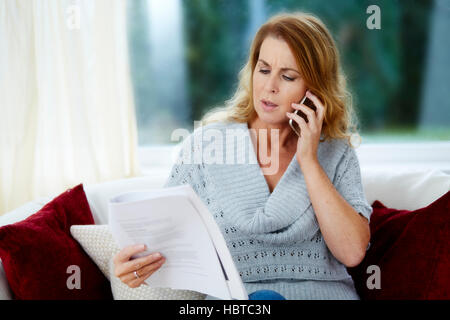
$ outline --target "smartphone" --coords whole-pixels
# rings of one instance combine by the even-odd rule
[[[299,104],[303,104],[312,109],[315,111],[317,110],[317,109],[313,102],[308,98],[307,99],[306,94],[303,99],[299,102]],[[296,133],[299,137],[301,132],[299,125],[293,119],[289,119],[289,124],[295,133]],[[308,120],[306,114],[299,110],[295,110],[295,112],[294,113],[300,116],[308,123]]]

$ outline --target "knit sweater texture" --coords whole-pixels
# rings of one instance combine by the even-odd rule
[[[321,233],[308,193],[304,177],[295,155],[272,193],[269,188],[257,160],[247,123],[218,122],[197,129],[182,143],[179,155],[166,183],[167,187],[185,184],[191,185],[210,211],[222,232],[237,268],[248,293],[263,289],[275,290],[289,299],[358,299],[353,282],[344,265],[335,258],[328,248]],[[354,149],[343,139],[333,139],[319,143],[317,154],[319,163],[341,196],[358,212],[369,220],[372,210],[364,195],[358,159]]]

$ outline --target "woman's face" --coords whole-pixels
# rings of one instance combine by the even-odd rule
[[[261,47],[259,57],[256,67],[253,73],[253,101],[256,112],[260,120],[268,124],[275,125],[286,125],[289,119],[286,115],[286,112],[293,112],[292,103],[299,103],[305,94],[307,89],[297,67],[295,59],[287,43],[281,38],[277,38],[270,36],[263,41]]]

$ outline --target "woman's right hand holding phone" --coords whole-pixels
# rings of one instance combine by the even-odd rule
[[[134,259],[130,259],[133,256],[146,250],[144,245],[134,245],[125,247],[115,255],[113,259],[114,265],[114,275],[131,288],[137,288],[149,277],[161,267],[165,261],[165,258],[159,253],[153,253],[146,256]]]

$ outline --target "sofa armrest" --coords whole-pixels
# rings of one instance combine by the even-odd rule
[[[1,260],[0,261],[0,300],[12,300],[13,298],[12,293],[9,286],[4,270]]]

